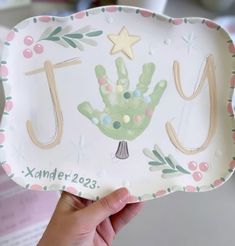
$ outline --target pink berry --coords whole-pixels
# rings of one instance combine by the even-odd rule
[[[202,179],[203,176],[201,172],[196,171],[196,173],[195,171],[192,175],[195,181],[198,182]]]
[[[5,135],[2,133],[0,133],[0,144],[2,144],[5,140]]]
[[[7,77],[8,75],[8,70],[7,66],[3,65],[1,65],[0,68],[0,76],[3,77]]]
[[[23,52],[24,57],[28,59],[32,57],[33,54],[31,50],[29,49],[25,49]]]
[[[197,163],[194,161],[190,161],[188,164],[188,168],[192,171],[196,170],[197,168]]]
[[[40,44],[36,44],[33,49],[34,49],[34,51],[38,54],[40,54],[44,51],[44,47]]]
[[[115,6],[110,6],[106,8],[106,11],[109,12],[116,12],[118,9],[118,7],[114,5]]]
[[[14,31],[10,31],[7,36],[6,39],[8,42],[12,41],[13,40],[15,36],[15,32]]]
[[[77,189],[73,187],[67,187],[66,190],[67,191],[72,194],[77,195],[78,193]]]
[[[104,85],[106,83],[106,79],[102,78],[101,77],[98,81],[99,85]]]
[[[208,163],[204,162],[203,162],[199,164],[199,167],[200,171],[205,172],[209,169],[209,167]]]
[[[12,101],[8,101],[10,100],[6,101],[5,105],[5,109],[3,109],[7,112],[11,111],[11,110],[13,106],[13,105]]]
[[[26,36],[24,39],[24,44],[28,46],[32,45],[34,41],[32,37],[30,36]]]
[[[149,118],[151,118],[153,114],[154,111],[152,109],[148,109],[145,111],[145,115]]]
[[[112,92],[113,88],[114,87],[110,84],[109,83],[106,87],[106,90],[110,92]]]
[[[139,123],[142,121],[142,116],[140,115],[136,115],[136,117],[135,115],[133,119],[134,121],[134,122],[138,124]]]
[[[148,11],[144,10],[141,10],[140,13],[143,17],[148,17],[152,16],[152,13]]]

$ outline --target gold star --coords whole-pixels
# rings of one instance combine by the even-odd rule
[[[139,40],[140,42],[140,37],[132,35],[129,35],[127,28],[124,26],[118,35],[108,35],[108,38],[112,41],[114,45],[111,51],[111,54],[115,54],[119,52],[123,52],[125,55],[131,59],[135,58],[132,50],[132,46],[138,42]]]

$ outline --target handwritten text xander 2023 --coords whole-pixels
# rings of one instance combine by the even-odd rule
[[[41,170],[43,169],[38,170],[35,168],[26,167],[26,171],[22,171],[25,177],[37,179],[48,179],[49,181],[53,181],[57,180],[62,181],[70,181],[71,183],[80,184],[87,188],[92,189],[100,188],[98,185],[96,180],[92,179],[87,177],[81,176],[77,173],[73,173],[73,172],[66,173],[62,171],[60,171],[56,168],[55,167],[52,171],[46,170]]]

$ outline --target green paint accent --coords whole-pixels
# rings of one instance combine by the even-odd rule
[[[65,36],[69,38],[76,39],[82,39],[83,38],[83,34],[79,33],[73,33],[71,34],[66,34]]]
[[[165,157],[165,159],[167,163],[171,168],[175,169],[175,166],[169,157]]]
[[[62,39],[72,47],[75,48],[77,47],[76,43],[70,39],[65,37],[62,37]]]
[[[52,20],[53,21],[55,21],[55,17],[53,15]]]
[[[163,174],[167,174],[176,173],[177,171],[178,170],[170,169],[163,169],[162,172]]]
[[[200,187],[197,186],[196,189],[198,193],[200,191]]]
[[[164,159],[157,150],[153,150],[153,154],[156,156],[159,161],[165,164],[166,164],[166,161]]]
[[[3,148],[5,146],[1,145],[0,144],[0,148]]]
[[[86,32],[86,36],[89,37],[94,37],[99,36],[103,34],[103,31],[95,31],[87,33]]]
[[[176,169],[182,173],[186,174],[190,174],[190,172],[189,172],[185,169],[182,167],[178,165],[176,165]]]
[[[30,185],[31,184],[26,184],[25,188],[28,189]]]
[[[81,28],[75,32],[71,32],[72,26],[67,26],[63,28],[62,26],[58,26],[54,30],[53,27],[47,27],[43,32],[40,37],[38,41],[51,41],[57,43],[57,44],[67,48],[71,47],[74,48],[78,48],[82,51],[84,50],[83,46],[80,42],[80,41],[85,43],[86,44],[91,46],[95,46],[97,45],[96,41],[92,40],[92,38],[94,38],[103,34],[103,31],[99,30],[95,31],[91,31],[91,28],[85,27]]]
[[[37,23],[37,19],[35,18],[33,18],[33,22],[36,23]]]
[[[129,92],[125,92],[123,96],[124,96],[125,99],[130,99],[131,98],[131,94]]]
[[[13,29],[15,32],[19,32],[19,30],[15,27]]]
[[[123,59],[121,58],[117,58],[115,62],[117,71],[118,78],[117,83],[117,85],[122,85],[124,90],[126,90],[130,87],[129,86],[128,71],[127,70]]]
[[[9,96],[4,99],[6,100],[11,100],[12,98],[13,97]]]
[[[167,190],[170,194],[171,190],[169,187]]]
[[[1,64],[7,64],[7,62],[5,61],[1,61]]]
[[[115,62],[116,67],[117,71],[117,85],[122,85],[125,92],[124,94],[118,93],[115,89],[111,92],[106,89],[109,83],[105,68],[101,65],[97,65],[95,68],[95,73],[98,80],[102,79],[106,80],[104,84],[99,85],[100,94],[104,103],[104,109],[100,111],[93,109],[89,102],[85,102],[81,103],[78,107],[78,111],[90,120],[94,117],[101,119],[104,114],[109,115],[113,122],[123,122],[123,115],[128,115],[132,119],[128,123],[121,125],[118,131],[113,127],[113,124],[108,124],[106,125],[102,124],[102,121],[96,125],[103,134],[113,139],[120,140],[133,140],[143,133],[151,121],[151,117],[144,116],[147,109],[151,108],[154,110],[159,102],[166,88],[166,82],[160,82],[156,85],[154,90],[150,96],[152,97],[152,102],[148,104],[144,102],[144,95],[137,97],[130,97],[134,93],[131,91],[129,91],[129,85],[128,72],[125,65],[123,58],[117,58]],[[151,65],[145,64],[143,68],[150,76],[146,76],[150,78],[152,76],[153,70],[154,65],[152,63]],[[142,121],[138,123],[133,122],[133,118],[137,115],[142,116]],[[128,99],[127,101],[124,96],[125,94]]]
[[[224,182],[226,180],[222,177],[221,176],[221,181]]]
[[[113,124],[113,128],[118,129],[121,127],[121,123],[119,121],[115,121]]]
[[[48,189],[47,186],[45,186],[42,188],[46,191]]]
[[[149,165],[158,166],[163,165],[165,164],[157,161],[152,161],[148,162]]]
[[[70,16],[71,20],[74,20],[74,16],[72,15]]]

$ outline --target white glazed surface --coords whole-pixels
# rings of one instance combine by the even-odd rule
[[[2,60],[7,62],[6,66],[8,70],[7,80],[4,84],[5,94],[12,97],[13,107],[10,112],[6,112],[2,124],[4,139],[1,150],[1,159],[3,166],[12,179],[25,187],[33,189],[63,189],[80,196],[91,199],[98,198],[121,186],[127,186],[133,196],[133,200],[146,200],[161,196],[178,190],[195,191],[206,191],[218,186],[230,177],[233,167],[231,163],[234,151],[232,135],[232,120],[227,111],[227,104],[231,94],[230,87],[230,82],[232,74],[232,55],[228,47],[230,39],[226,32],[209,21],[198,18],[190,19],[186,24],[183,19],[173,19],[156,15],[152,17],[148,12],[142,10],[136,13],[136,8],[122,7],[122,12],[114,8],[88,10],[88,16],[76,15],[72,18],[48,18],[48,22],[40,21],[40,16],[35,24],[32,18],[19,24],[14,31],[15,35],[13,40],[9,40],[10,45],[6,45]],[[128,142],[130,157],[125,160],[119,160],[114,157],[118,141],[107,137],[94,125],[77,110],[77,106],[84,101],[89,101],[96,109],[103,110],[104,106],[99,92],[99,88],[94,69],[96,65],[101,64],[106,68],[107,74],[114,88],[117,78],[114,60],[119,57],[123,57],[128,71],[132,90],[134,90],[142,70],[143,64],[154,61],[156,68],[149,90],[152,91],[157,82],[163,79],[167,81],[167,88],[155,110],[152,120],[144,132],[134,140]],[[171,121],[185,145],[190,146],[198,146],[204,139],[208,130],[209,120],[209,112],[208,85],[204,88],[202,93],[192,102],[187,103],[179,97],[174,85],[172,68],[174,60],[179,60],[181,67],[181,73],[185,94],[190,95],[195,88],[205,63],[205,59],[210,54],[214,56],[217,91],[218,109],[216,134],[206,150],[196,155],[185,155],[175,148],[170,141],[165,130],[165,122]],[[25,76],[26,72],[43,66],[43,62],[48,59],[55,63],[78,57],[83,63],[71,67],[55,70],[57,88],[64,120],[64,129],[61,144],[50,150],[43,150],[34,145],[30,139],[25,124],[27,120],[31,118],[37,136],[43,141],[48,140],[55,131],[53,109],[45,75],[43,73],[31,76]],[[72,25],[73,30],[89,25],[103,32],[102,36],[96,38],[98,45],[94,47],[86,46],[82,53],[79,49],[65,48],[49,41],[40,41],[44,48],[44,52],[40,54],[33,53],[32,58],[26,59],[22,53],[27,48],[24,44],[24,38],[31,35],[36,43],[41,33],[49,26],[55,28],[59,26],[63,28],[68,25]],[[197,171],[203,173],[203,178],[197,181],[193,178],[193,173],[172,178],[162,178],[161,171],[150,172],[148,163],[150,159],[142,153],[144,148],[152,149],[156,143],[167,157],[171,153],[181,166],[188,170],[188,164],[191,160],[197,163]],[[140,41],[133,47],[134,59],[131,60],[121,53],[115,55],[109,54],[113,44],[106,36],[110,34],[118,34],[124,25],[130,34],[140,36]],[[36,171],[41,170],[53,172],[56,168],[60,172],[85,178],[98,181],[94,189],[84,186],[84,182],[74,182],[70,179],[66,181],[62,179],[33,178],[27,175],[29,169]],[[201,172],[198,165],[203,162],[207,162],[209,169],[205,172]]]

